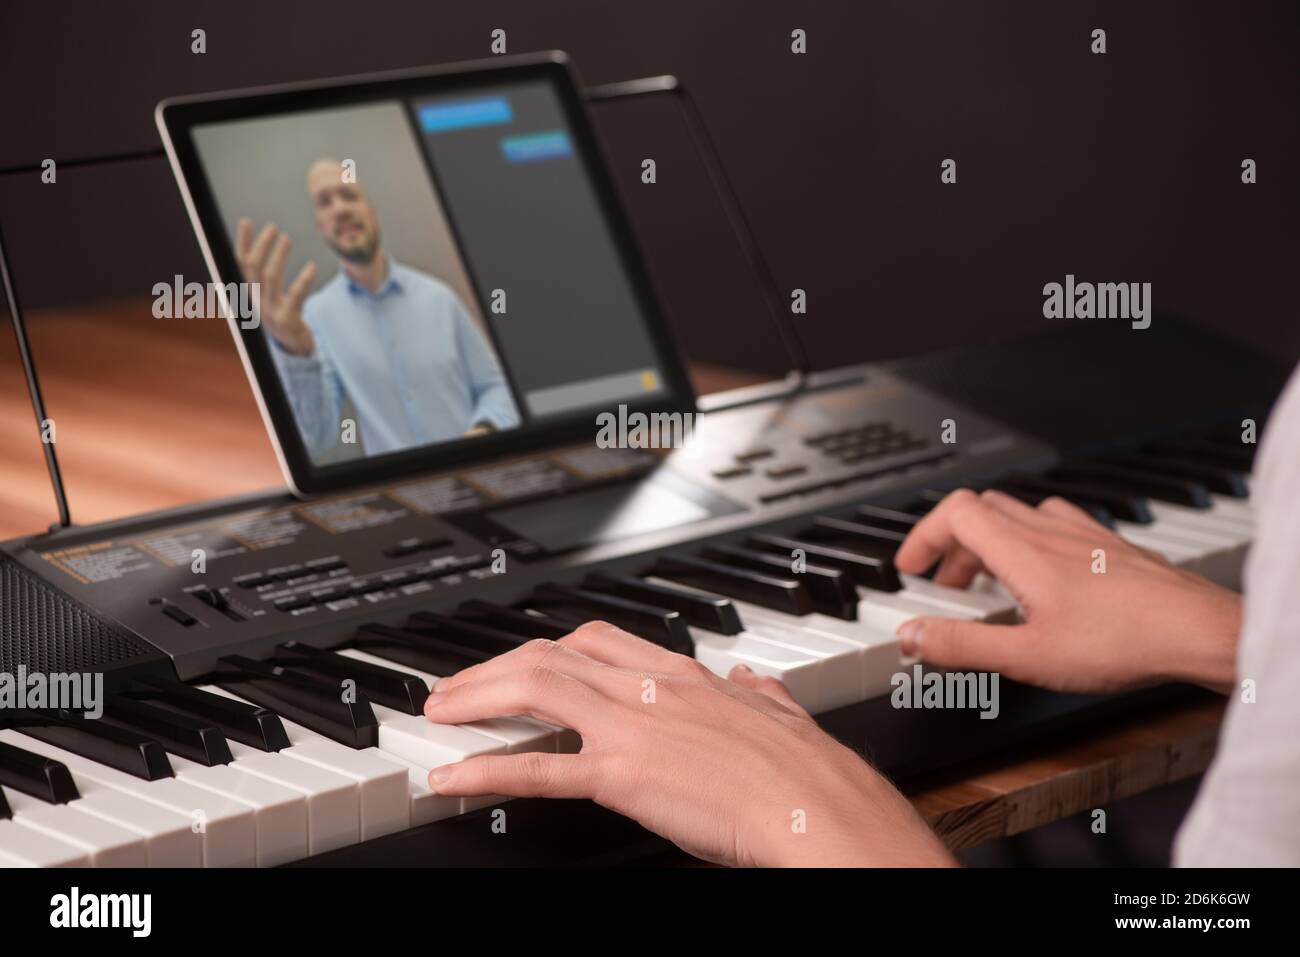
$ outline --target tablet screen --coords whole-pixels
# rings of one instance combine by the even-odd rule
[[[260,339],[258,379],[274,376],[282,414],[287,411],[308,478],[344,469],[357,476],[366,462],[406,460],[440,447],[500,442],[557,424],[585,422],[594,436],[597,413],[667,401],[679,385],[674,360],[653,328],[657,320],[610,210],[612,200],[593,176],[594,161],[554,78],[496,77],[490,70],[480,84],[382,84],[374,94],[327,105],[274,109],[254,99],[245,115],[193,121],[186,130],[220,234],[206,239],[223,244],[242,280],[253,288],[254,320],[242,323],[244,341]],[[283,447],[287,423],[274,423]]]

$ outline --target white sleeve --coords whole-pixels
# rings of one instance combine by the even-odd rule
[[[1257,517],[1255,536],[1245,568],[1243,628],[1238,650],[1237,685],[1231,695],[1215,758],[1175,843],[1174,862],[1180,866],[1300,866],[1300,498],[1300,370],[1296,371],[1276,406],[1257,456],[1252,491]]]

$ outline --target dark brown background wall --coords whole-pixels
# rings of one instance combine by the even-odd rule
[[[1152,281],[1156,306],[1221,328],[1291,362],[1300,354],[1296,293],[1298,4],[1291,2],[849,2],[765,3],[712,0],[512,0],[508,2],[302,2],[118,3],[5,3],[0,11],[0,167],[157,147],[151,108],[164,95],[484,57],[492,28],[506,28],[510,53],[562,47],[590,83],[672,72],[693,88],[782,287],[806,287],[811,312],[799,322],[816,366],[900,355],[1042,327],[1041,285],[1070,273],[1100,281]],[[169,170],[161,159],[61,171],[57,187],[43,186],[33,173],[0,176],[0,214],[29,307],[148,295],[152,284],[178,273],[206,279]],[[694,357],[762,368],[781,365],[765,318],[669,108],[604,106],[597,116],[674,320]],[[645,188],[636,177],[644,155],[659,160],[660,183]],[[958,160],[958,185],[940,185],[939,163],[948,156]],[[791,55],[788,35],[795,26],[808,30],[809,53]],[[1240,162],[1248,156],[1259,164],[1258,185],[1241,185]],[[207,55],[191,55],[189,33],[196,26],[207,30]],[[1090,31],[1107,29],[1109,53],[1090,54]]]

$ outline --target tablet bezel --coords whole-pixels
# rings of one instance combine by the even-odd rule
[[[155,108],[156,123],[213,282],[220,287],[242,280],[230,241],[192,138],[195,125],[361,103],[441,94],[486,83],[544,80],[556,91],[584,165],[661,362],[662,394],[650,401],[626,400],[629,412],[692,412],[697,402],[682,357],[669,331],[626,211],[616,191],[605,152],[584,109],[576,72],[564,52],[536,54],[165,99]],[[302,439],[264,334],[260,328],[245,329],[227,306],[227,320],[289,488],[300,496],[372,483],[555,444],[594,437],[597,428],[591,414],[575,413],[545,424],[533,424],[491,435],[413,448],[321,466],[313,463]]]

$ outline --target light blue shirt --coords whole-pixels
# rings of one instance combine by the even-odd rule
[[[304,318],[315,338],[315,350],[309,357],[291,355],[272,339],[272,348],[304,441],[313,455],[320,455],[341,443],[341,402],[346,394],[356,409],[363,450],[370,455],[456,439],[475,424],[488,423],[501,430],[518,425],[519,413],[491,348],[450,287],[440,281],[390,260],[388,277],[377,294],[372,294],[343,271],[304,301]]]

